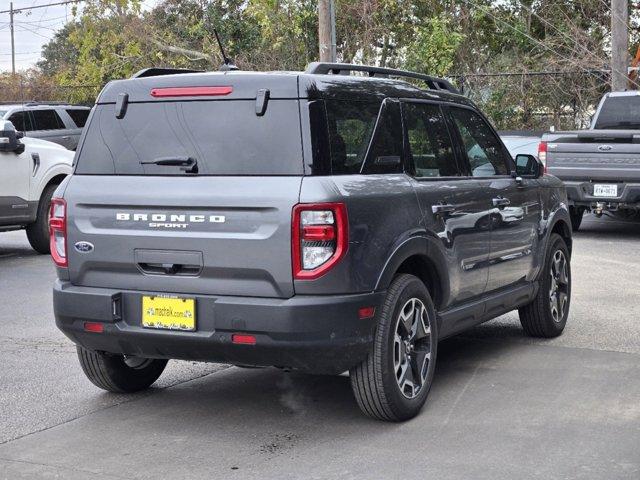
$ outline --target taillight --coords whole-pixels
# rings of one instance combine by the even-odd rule
[[[538,150],[538,158],[543,165],[544,167],[544,173],[547,173],[547,142],[542,141],[539,143]]]
[[[348,223],[346,206],[342,203],[321,203],[319,204],[298,204],[293,208],[292,229],[292,253],[293,273],[295,279],[315,279],[323,275],[343,257],[346,252],[348,244]]]
[[[55,264],[60,267],[68,267],[67,256],[67,232],[66,203],[64,199],[58,198],[52,198],[50,206],[49,226],[50,240],[50,245],[51,255]]]

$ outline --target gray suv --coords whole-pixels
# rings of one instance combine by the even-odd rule
[[[535,156],[520,155],[514,161],[485,117],[445,80],[415,73],[367,66],[315,63],[304,72],[227,72],[166,74],[156,69],[107,85],[99,97],[78,151],[75,172],[61,185],[52,201],[50,226],[52,250],[58,276],[54,289],[55,323],[77,346],[80,364],[91,382],[111,392],[131,392],[147,388],[160,376],[169,358],[221,362],[244,366],[271,366],[321,374],[349,372],[357,403],[369,417],[395,422],[415,416],[424,404],[434,376],[438,341],[517,308],[526,333],[538,337],[560,336],[568,316],[571,288],[570,262],[572,235],[564,187],[555,177],[544,174]]]
[[[81,134],[90,113],[90,108],[85,106],[29,102],[22,104],[0,104],[0,119],[11,121],[17,130],[26,136],[49,141],[59,144],[70,150],[76,150]]]

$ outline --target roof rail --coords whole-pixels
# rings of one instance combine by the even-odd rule
[[[190,73],[203,73],[203,70],[182,69],[176,68],[168,68],[152,67],[150,68],[142,69],[131,76],[131,78],[140,78],[147,77],[168,75]]]
[[[368,77],[382,76],[401,77],[414,78],[424,81],[430,89],[437,90],[442,90],[457,94],[460,94],[459,90],[455,87],[446,79],[410,71],[381,67],[361,65],[338,63],[312,62],[307,67],[304,73],[311,74],[341,74],[344,72],[358,71],[368,73]]]
[[[68,102],[56,101],[27,101],[22,104],[22,105],[27,106],[62,106],[60,105],[68,106],[72,105],[72,104]]]

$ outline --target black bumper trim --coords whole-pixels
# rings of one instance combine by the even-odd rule
[[[340,373],[362,361],[368,353],[373,340],[376,318],[361,319],[357,316],[360,307],[375,306],[378,313],[384,297],[384,292],[335,296],[295,296],[289,299],[195,295],[197,332],[180,332],[146,329],[141,326],[141,296],[159,292],[125,291],[103,288],[81,287],[59,280],[55,283],[53,295],[56,324],[71,340],[87,349],[152,358],[170,358],[249,365],[275,366],[319,373]],[[231,342],[232,333],[248,333],[257,337],[256,345],[236,345]],[[104,334],[84,332],[84,321],[105,322]]]

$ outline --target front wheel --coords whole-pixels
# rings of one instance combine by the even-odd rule
[[[388,421],[401,421],[410,419],[418,414],[426,401],[434,376],[437,348],[437,326],[434,306],[428,291],[423,283],[414,275],[402,274],[395,278],[390,287],[381,310],[371,352],[363,362],[350,370],[350,381],[358,405],[365,414],[376,419]]]
[[[560,336],[565,327],[569,310],[571,295],[571,274],[568,248],[560,235],[554,233],[550,237],[538,293],[531,303],[519,309],[519,317],[524,330],[529,336],[549,338]]]
[[[95,385],[104,390],[115,393],[131,393],[148,388],[159,378],[166,366],[168,360],[142,358],[108,354],[109,353],[91,351],[77,345],[78,357],[83,370],[88,379]]]
[[[41,196],[37,211],[36,221],[26,227],[27,238],[30,244],[35,251],[41,254],[46,254],[50,253],[49,225],[48,227],[50,206],[52,197],[58,185],[53,184],[46,187]]]

